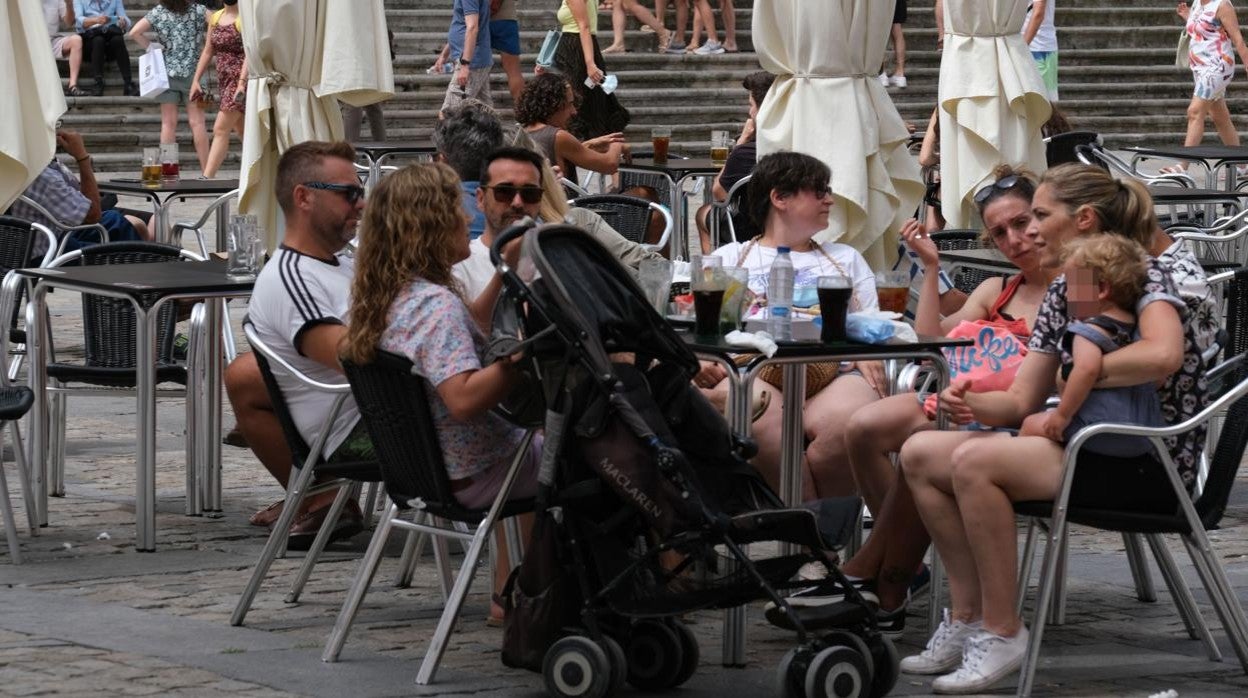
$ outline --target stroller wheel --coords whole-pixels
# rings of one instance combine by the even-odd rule
[[[811,652],[806,646],[790,649],[782,658],[777,669],[777,695],[781,698],[805,698],[805,675],[812,656]]]
[[[624,651],[619,643],[613,638],[604,634],[601,643],[610,663],[611,675],[609,695],[617,694],[624,684],[627,674],[627,661]]]
[[[823,650],[816,654],[807,671],[805,680],[806,698],[858,698],[867,695],[871,687],[871,676],[865,657],[855,649],[841,645],[836,645]]]
[[[627,642],[626,650],[629,683],[640,690],[659,690],[672,687],[681,672],[684,652],[681,641],[676,632],[662,621],[646,620],[634,625]]]
[[[882,635],[878,635],[867,643],[871,650],[871,656],[874,660],[872,685],[870,694],[873,698],[877,698],[887,695],[895,685],[899,677],[899,667],[900,657],[894,644],[889,638]]]
[[[583,636],[570,636],[561,639],[549,648],[543,661],[543,678],[548,695],[564,698],[605,698],[610,695],[612,668],[606,653],[598,644]]]
[[[846,630],[836,630],[823,634],[820,638],[818,647],[825,648],[839,645],[852,648],[862,656],[867,667],[867,674],[874,675],[875,667],[874,656],[868,644],[861,636]]]
[[[680,642],[682,650],[682,657],[679,670],[671,685],[673,687],[682,685],[690,679],[696,671],[700,660],[700,648],[696,637],[684,622],[677,619],[671,619],[670,625],[676,633]]]

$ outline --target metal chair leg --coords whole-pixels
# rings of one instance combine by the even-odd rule
[[[381,488],[381,483],[377,482],[369,483],[364,505],[362,508],[364,529],[368,529],[372,527],[375,513]]]
[[[184,513],[188,516],[202,516],[205,500],[204,493],[200,490],[202,470],[207,466],[199,443],[206,435],[199,422],[198,398],[201,388],[201,375],[198,368],[203,361],[199,335],[201,324],[192,319],[190,329],[186,363],[187,375],[185,406],[186,437],[185,442],[185,496]],[[192,313],[193,318],[198,313],[202,323],[203,306],[196,306]]]
[[[1191,593],[1164,541],[1159,534],[1149,534],[1144,536],[1157,562],[1159,569],[1175,603],[1177,609],[1190,637],[1201,641],[1205,645],[1210,661],[1221,661],[1221,653],[1209,630]]]
[[[433,681],[448,640],[475,575],[477,564],[488,541],[494,520],[492,516],[487,515],[478,525],[468,551],[457,574],[445,607],[417,675],[417,684],[426,685]]]
[[[2,461],[0,461],[0,516],[2,516],[12,564],[21,564],[20,542],[18,538],[4,470]],[[15,443],[15,451],[17,446]]]
[[[230,622],[234,627],[242,624],[249,609],[274,560],[285,551],[290,526],[293,521],[313,477],[313,469],[309,467],[299,468],[296,477],[291,479],[286,501],[247,584],[233,612]]]
[[[1196,569],[1208,593],[1225,631],[1245,672],[1248,673],[1248,620],[1222,567],[1213,552],[1203,529],[1197,529],[1193,533],[1182,537]]]
[[[448,546],[446,539],[440,536],[433,536],[435,563],[437,567],[439,584],[444,603],[449,603],[451,589],[453,585],[453,580],[450,569],[450,558]],[[432,517],[436,525],[445,526],[447,522],[436,517]]]
[[[1020,569],[1017,583],[1016,596],[1016,613],[1021,617],[1030,580],[1034,554],[1034,549],[1038,531],[1038,526],[1036,518],[1029,518],[1024,547],[1020,560]]]
[[[1032,626],[1030,633],[1027,651],[1020,669],[1017,696],[1024,698],[1030,695],[1033,686],[1035,669],[1037,665],[1046,622],[1054,595],[1060,559],[1065,555],[1065,522],[1062,514],[1056,513],[1058,520],[1051,523],[1046,540],[1045,552],[1040,571],[1039,587]]]
[[[1155,602],[1157,598],[1156,590],[1151,577],[1141,543],[1140,534],[1128,533],[1123,533],[1122,536],[1130,569],[1137,593],[1137,598],[1142,602]]]
[[[335,662],[338,658],[359,608],[374,576],[395,518],[400,514],[397,505],[391,502],[379,521],[368,548],[361,562],[322,654],[322,662]]]
[[[344,484],[338,491],[322,524],[311,546],[305,555],[299,570],[285,599],[288,604],[297,602],[314,566],[325,548],[347,502],[354,493],[356,486]]]
[[[49,496],[64,497],[65,441],[67,413],[66,394],[58,392],[52,394],[51,407],[53,417],[50,419],[52,433],[51,438],[52,450],[50,459],[51,463],[49,476]],[[54,387],[59,388],[63,385],[59,381],[54,383]]]
[[[1064,625],[1066,600],[1066,582],[1068,555],[1068,541],[1064,534],[1060,540],[1060,547],[1057,560],[1057,571],[1053,583],[1054,592],[1049,607],[1049,622],[1053,625]]]
[[[423,553],[425,545],[429,537],[427,533],[412,530],[408,532],[394,584],[398,588],[410,588],[413,579],[416,566]],[[424,514],[420,514],[417,519],[417,523],[424,523]]]
[[[35,494],[32,488],[29,466],[29,461],[21,435],[19,420],[14,420],[9,422],[16,464],[18,469],[19,485],[22,489],[28,524],[31,536],[37,536],[39,530],[35,500]]]
[[[941,617],[944,577],[943,566],[935,546],[930,546],[930,560],[929,565],[931,577],[929,584],[929,602],[927,631],[929,635],[935,632],[941,621]]]

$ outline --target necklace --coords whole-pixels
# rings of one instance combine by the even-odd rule
[[[846,269],[819,244],[817,244],[812,240],[808,240],[808,244],[812,249],[806,251],[816,251],[821,255],[822,259],[827,260],[837,273],[852,280],[853,278]],[[757,235],[744,244],[738,257],[736,266],[741,268],[750,252],[761,239],[762,235]],[[857,309],[861,307],[855,291],[851,298],[851,308]],[[759,254],[760,266],[763,261],[761,248]],[[820,265],[820,271],[824,271],[821,260]]]

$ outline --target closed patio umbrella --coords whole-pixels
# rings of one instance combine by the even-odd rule
[[[7,27],[8,39],[0,49],[0,101],[0,189],[0,211],[5,210],[30,184],[51,160],[55,151],[55,123],[66,109],[60,78],[52,53],[49,38],[40,3],[29,0],[1,0],[0,5],[0,23]]]
[[[240,211],[258,215],[270,250],[279,242],[274,186],[278,159],[291,145],[310,140],[342,140],[343,130],[338,100],[360,107],[393,96],[393,69],[388,47],[383,0],[241,0],[240,7],[249,74],[240,184]]]
[[[893,235],[902,221],[913,214],[924,190],[917,162],[907,150],[908,132],[885,89],[875,77],[882,62],[894,5],[880,0],[755,0],[752,35],[762,68],[778,76],[757,117],[758,155],[784,150],[803,152],[822,159],[832,169],[832,188],[835,200],[828,230],[819,234],[820,239],[833,239],[855,246],[878,269],[896,248]]]
[[[944,0],[945,39],[941,63],[939,89],[942,211],[950,228],[971,227],[978,224],[978,215],[973,204],[974,193],[991,179],[991,171],[999,164],[1024,165],[1038,174],[1046,168],[1045,148],[1039,131],[1051,112],[1042,80],[1030,53],[1020,34],[1029,0]]]

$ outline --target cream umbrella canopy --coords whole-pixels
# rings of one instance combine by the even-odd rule
[[[241,0],[240,9],[249,74],[240,184],[240,211],[258,215],[270,250],[278,244],[277,205],[274,194],[277,160],[291,145],[310,140],[341,140],[343,132],[338,100],[360,107],[393,96],[393,68],[388,46],[383,0]]]
[[[0,5],[0,23],[7,27],[9,38],[0,49],[0,94],[6,95],[0,105],[0,165],[0,211],[5,210],[27,187],[52,159],[55,151],[55,124],[66,108],[59,75],[51,50],[48,31],[40,3],[30,0],[1,0]]]
[[[913,213],[924,192],[918,165],[907,149],[908,132],[887,93],[875,77],[882,62],[894,5],[880,0],[755,0],[752,35],[762,68],[778,76],[756,119],[759,156],[780,150],[800,151],[822,159],[832,169],[832,188],[835,200],[828,230],[819,234],[820,239],[833,239],[855,246],[877,269],[896,245],[892,235],[903,220]]]
[[[1051,112],[1043,83],[1030,53],[1020,34],[1029,0],[944,0],[945,37],[940,72],[939,89],[942,211],[949,227],[971,227],[979,223],[973,200],[974,193],[990,179],[992,170],[999,164],[1023,165],[1038,173],[1046,168],[1045,150],[1040,131]]]

